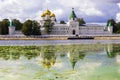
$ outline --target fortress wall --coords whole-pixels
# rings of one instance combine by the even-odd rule
[[[96,40],[120,40],[120,36],[97,36],[93,38]]]

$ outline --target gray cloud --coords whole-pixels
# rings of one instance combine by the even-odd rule
[[[34,19],[39,20],[40,18],[41,13],[48,8],[49,9],[56,14],[57,20],[66,20],[67,22],[70,12],[71,12],[71,8],[74,7],[77,15],[77,17],[81,17],[85,19],[88,22],[105,22],[109,19],[111,18],[116,19],[116,14],[118,17],[118,14],[120,10],[119,6],[116,4],[120,2],[119,0],[0,0],[0,20],[4,19],[5,18],[17,18],[21,20],[21,21],[25,21],[27,19]]]

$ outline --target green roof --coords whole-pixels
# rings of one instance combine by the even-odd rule
[[[11,19],[9,26],[12,27],[13,27],[13,21]]]
[[[77,18],[75,12],[74,11],[74,7],[69,17],[69,19],[73,18],[73,19]]]
[[[111,27],[112,25],[112,23],[110,21],[108,24],[108,27]]]

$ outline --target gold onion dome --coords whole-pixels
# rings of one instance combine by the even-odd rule
[[[55,14],[53,13],[52,12],[50,16],[52,17],[55,17]]]
[[[45,15],[50,15],[51,13],[48,9],[45,11]]]
[[[41,17],[45,17],[45,13],[42,13]]]

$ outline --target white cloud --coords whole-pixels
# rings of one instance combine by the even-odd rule
[[[69,1],[70,0],[59,0],[61,4],[67,7],[73,7],[78,8],[78,9],[81,13],[82,14],[89,15],[87,16],[95,15],[102,16],[103,14],[101,11],[96,8],[96,3],[90,0],[75,0],[77,1],[73,0]]]
[[[117,22],[120,22],[120,12],[116,14],[116,18]],[[119,6],[120,9],[120,3],[116,4]]]
[[[118,13],[117,12],[116,17],[117,22],[120,22],[120,13]]]
[[[25,0],[18,0],[20,1],[16,0],[3,0],[5,1],[0,1],[0,19],[9,18],[13,19],[14,18],[18,18],[22,20],[24,20],[28,18],[32,18],[35,17],[35,16],[38,11],[36,9],[39,7],[38,4],[43,4],[38,0],[36,2],[32,0],[29,0],[29,2]]]
[[[78,10],[83,14],[87,15],[88,16],[103,16],[103,13],[102,12],[98,10],[93,7],[89,8],[83,8]]]
[[[57,20],[60,20],[61,18],[67,20],[71,11],[71,8],[74,7],[78,17],[82,17],[86,19],[88,21],[105,21],[110,18],[114,18],[114,19],[116,18],[116,14],[120,12],[119,11],[120,4],[116,4],[119,2],[120,2],[119,0],[91,0],[93,1],[89,0],[0,0],[0,20],[1,20],[5,18],[17,18],[22,20],[23,21],[27,19],[36,19],[36,20],[40,19],[40,15],[42,11],[43,12],[47,8],[54,12],[56,14],[57,18]]]
[[[120,3],[117,3],[117,4],[119,7],[120,9]]]
[[[62,9],[57,9],[52,12],[58,15],[55,16],[57,17],[55,18],[60,18],[63,14],[64,16],[63,11]]]

